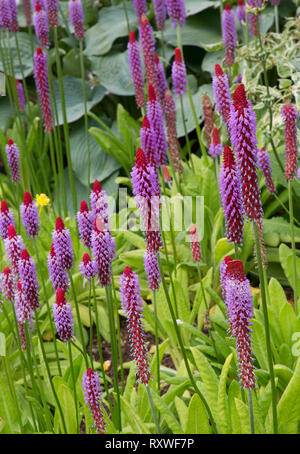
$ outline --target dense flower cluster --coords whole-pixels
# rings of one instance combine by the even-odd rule
[[[12,139],[9,139],[5,149],[7,157],[8,165],[10,170],[11,178],[14,183],[18,183],[20,180],[20,163],[19,161],[20,153],[19,149]]]
[[[105,228],[103,223],[101,219],[97,217],[94,224],[94,229],[91,236],[91,246],[96,269],[101,286],[107,286],[111,284],[112,272],[111,274],[112,262],[115,256],[115,242],[109,230]]]
[[[165,116],[167,129],[167,133],[169,152],[173,167],[175,172],[179,172],[181,174],[183,170],[183,167],[180,161],[180,152],[178,140],[177,136],[176,115],[176,106],[170,90],[166,90],[165,95],[164,101],[165,111]]]
[[[265,178],[268,191],[272,194],[276,193],[276,188],[273,181],[271,172],[271,168],[270,159],[268,154],[266,150],[265,150],[263,146],[260,150],[258,150],[257,156],[257,160],[258,166],[263,173],[263,174]]]
[[[145,65],[146,79],[149,87],[151,85],[154,89],[156,96],[158,96],[157,78],[156,74],[155,55],[155,40],[152,28],[146,15],[142,13],[141,20],[141,24],[139,30],[139,34],[144,60]]]
[[[237,18],[239,22],[244,22],[246,21],[246,17],[245,8],[244,0],[238,0],[238,3],[236,11]]]
[[[8,229],[11,223],[14,227],[15,225],[14,217],[12,212],[8,207],[7,202],[3,199],[1,203],[0,216],[0,235],[3,240],[7,238],[8,234]]]
[[[71,22],[74,28],[74,32],[77,39],[83,39],[84,37],[84,18],[82,5],[81,0],[69,0],[69,14]]]
[[[172,74],[173,90],[177,97],[178,97],[186,93],[187,87],[187,77],[185,63],[183,62],[180,48],[176,48],[175,51],[175,58],[172,67]]]
[[[220,142],[219,133],[217,128],[215,127],[213,131],[213,140],[209,147],[209,154],[214,158],[221,155],[222,154],[222,150],[223,148]]]
[[[142,300],[140,293],[140,289],[139,280],[137,274],[133,272],[131,268],[126,267],[120,278],[120,292],[122,308],[128,320],[128,327],[130,336],[131,348],[131,352],[136,364],[136,371],[138,380],[145,384],[149,382],[151,376],[147,350],[144,336],[144,332],[142,322],[142,313],[143,309]]]
[[[50,252],[47,257],[47,261],[48,269],[50,279],[53,288],[56,292],[60,288],[65,292],[67,292],[70,284],[67,272],[63,269],[58,261],[54,248],[53,243],[52,243]]]
[[[213,109],[212,104],[210,98],[207,94],[204,94],[202,99],[203,109],[204,120],[205,130],[205,134],[208,148],[210,146],[211,142],[211,138],[214,127],[214,120]]]
[[[53,123],[52,112],[51,108],[49,87],[48,80],[48,69],[47,56],[45,52],[39,47],[35,50],[34,59],[34,76],[37,89],[39,95],[42,113],[45,130],[48,134],[52,131],[53,127]]]
[[[157,98],[153,86],[149,84],[149,96],[147,104],[147,114],[151,127],[155,134],[156,140],[157,160],[156,165],[158,166],[161,164],[166,164],[167,160],[167,146],[164,127],[163,119],[163,115],[160,103]]]
[[[105,433],[105,421],[103,415],[101,396],[102,393],[100,383],[99,377],[96,371],[94,371],[90,368],[88,368],[87,372],[83,374],[82,381],[82,385],[85,401],[91,413],[92,418],[94,422],[97,432],[101,434]]]
[[[54,230],[52,234],[53,242],[53,246],[56,256],[58,263],[62,269],[66,271],[70,270],[73,264],[74,258],[71,238],[69,230],[65,226],[61,218],[59,216],[56,221],[56,225]]]
[[[296,124],[298,117],[298,113],[296,107],[292,106],[288,101],[282,109],[282,115],[284,122],[285,149],[286,151],[286,165],[285,176],[288,180],[292,180],[295,174],[297,165],[297,129]]]
[[[34,12],[33,18],[36,36],[37,36],[40,42],[41,46],[46,47],[44,48],[49,48],[50,44],[49,35],[49,30],[47,13],[45,9],[43,4],[39,1],[35,3]]]
[[[83,200],[81,203],[80,207],[80,211],[77,212],[77,217],[78,227],[80,238],[80,239],[86,247],[90,247],[91,245],[91,236],[94,224],[94,216],[93,212],[89,211],[87,203]]]
[[[66,342],[73,339],[74,334],[73,325],[73,318],[72,311],[70,303],[66,302],[65,294],[63,290],[59,288],[56,293],[56,301],[53,305],[52,310],[53,308],[53,315],[56,328],[59,337],[62,341]]]
[[[229,83],[227,75],[223,71],[220,65],[216,63],[215,68],[215,76],[213,76],[213,83],[212,81],[214,97],[217,109],[223,120],[228,127],[228,123],[230,114],[230,108],[232,100],[229,88]]]
[[[97,268],[95,262],[92,261],[89,255],[90,254],[85,253],[83,256],[82,262],[79,264],[79,268],[84,278],[88,279],[86,280],[91,280],[97,273]]]
[[[223,40],[225,51],[225,61],[226,65],[230,67],[234,64],[235,56],[235,51],[237,43],[237,34],[236,29],[235,18],[234,13],[229,3],[227,3],[222,16],[222,24]]]
[[[36,272],[36,267],[33,259],[29,256],[28,251],[24,248],[18,261],[18,271],[20,278],[24,299],[29,303],[30,307],[34,310],[39,308],[39,294],[37,277]]]
[[[7,237],[4,241],[5,248],[8,259],[11,266],[12,271],[16,274],[18,274],[18,265],[19,259],[24,248],[23,238],[19,235],[17,235],[14,225],[10,224],[8,228],[8,232]]]
[[[40,222],[37,207],[35,203],[32,200],[30,193],[25,190],[23,203],[21,204],[20,209],[23,224],[27,233],[28,237],[33,237],[37,236],[40,228]]]
[[[190,245],[192,254],[192,258],[194,262],[200,262],[202,259],[201,247],[200,243],[199,238],[197,227],[195,224],[192,224],[190,228]]]
[[[177,21],[179,21],[180,27],[183,27],[184,25],[185,20],[186,16],[185,5],[184,0],[166,0],[166,3],[168,14],[171,19],[171,22],[174,29],[177,25]]]
[[[59,0],[44,0],[45,4],[45,6],[48,17],[49,24],[55,27],[58,26],[58,14]]]
[[[166,16],[166,7],[165,0],[153,0],[154,11],[155,15],[157,30],[164,30],[165,26]]]
[[[24,112],[26,109],[26,104],[24,90],[22,82],[17,79],[15,79],[16,81],[16,86],[17,90],[18,100],[20,111],[20,112]]]
[[[139,45],[137,41],[136,42],[135,32],[131,30],[129,37],[128,48],[129,64],[131,75],[132,80],[135,92],[137,107],[145,107],[144,86],[144,79]]]

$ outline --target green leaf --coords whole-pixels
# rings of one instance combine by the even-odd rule
[[[243,402],[239,399],[235,398],[235,403],[238,414],[240,419],[241,429],[241,433],[244,434],[250,434],[250,426],[249,413],[248,406]]]
[[[135,433],[143,434],[147,434],[148,430],[144,423],[141,419],[139,415],[129,403],[125,400],[123,396],[120,396],[122,407],[122,412],[125,414],[128,421]]]
[[[293,287],[294,283],[293,274],[293,253],[291,249],[282,243],[279,248],[279,252],[280,262],[284,271],[285,274],[289,281],[291,286]],[[297,285],[297,289],[298,295],[300,292],[300,260],[297,256],[296,259],[296,263]]]
[[[133,96],[135,92],[134,92],[128,60],[128,51],[123,52],[112,51],[108,55],[97,57],[90,57],[92,71],[98,78],[101,85],[114,94],[126,96]]]
[[[111,48],[113,43],[117,38],[128,35],[128,31],[125,13],[122,4],[108,7],[103,7],[99,13],[99,19],[97,23],[86,31],[85,37],[86,47],[84,53],[88,56],[96,55],[97,56],[106,54]],[[126,8],[130,25],[130,30],[134,30],[138,25],[138,23],[133,5],[129,5],[127,1]]]
[[[262,369],[268,370],[268,362],[266,350],[266,346],[265,333],[264,327],[261,322],[254,318],[253,323],[253,349],[256,357]]]
[[[299,357],[292,377],[290,380],[288,385],[280,399],[277,407],[279,426],[280,433],[297,433],[299,421],[300,421],[300,357]]]
[[[88,158],[85,133],[85,128],[83,122],[81,122],[71,131],[70,138],[70,147],[71,151],[72,167],[78,179],[83,185],[87,186],[88,166]],[[114,158],[101,149],[93,137],[89,133],[90,157],[91,169],[90,176],[90,183],[94,182],[96,179],[101,182],[112,175],[115,171],[119,169],[120,165]]]
[[[231,428],[230,425],[229,409],[227,393],[226,392],[226,383],[229,369],[231,361],[233,357],[233,353],[231,353],[226,359],[221,372],[219,384],[218,395],[218,420],[219,433],[226,433],[224,434],[230,433]]]
[[[204,0],[185,0],[186,15],[187,17],[193,15],[194,15],[205,10],[206,9],[213,7],[215,8],[219,6],[219,2],[218,1]]]
[[[206,390],[205,397],[207,401],[212,413],[215,420],[217,420],[218,414],[218,392],[219,382],[217,377],[212,367],[206,357],[201,353],[197,347],[190,347],[196,364],[196,367],[200,374],[201,378]]]
[[[33,72],[33,62],[31,46],[31,39],[28,33],[22,32],[15,33],[11,33],[9,37],[9,46],[11,50],[12,54],[12,58],[14,63],[14,75],[18,79],[22,80],[22,74],[19,57],[18,56],[17,46],[15,36],[17,37],[21,60],[24,77],[26,77]],[[32,37],[34,50],[38,45],[38,41],[34,34]],[[6,50],[8,49],[7,40],[5,36],[2,46],[5,46]],[[3,66],[2,59],[0,59],[0,71],[4,72]],[[12,78],[14,76],[11,73]]]
[[[81,79],[66,75],[63,79],[64,94],[66,106],[67,123],[71,123],[84,116],[84,100]],[[92,107],[100,102],[105,97],[105,88],[101,85],[96,85],[94,89],[92,90],[88,82],[85,82],[87,95],[87,110],[89,111]],[[63,120],[61,100],[58,81],[54,80],[54,94],[55,96],[58,114],[58,124],[63,125]]]
[[[6,337],[4,333],[2,332],[0,332],[0,355],[1,357],[5,357],[6,355]]]
[[[178,421],[175,416],[173,411],[170,410],[170,409],[161,397],[152,389],[151,392],[154,404],[157,409],[161,414],[164,418],[167,424],[172,431],[173,434],[181,434],[184,432],[183,431]]]
[[[211,428],[208,419],[206,410],[204,405],[198,394],[194,394],[190,402],[188,409],[186,428],[185,432],[188,434],[211,434]]]
[[[58,387],[57,393],[63,412],[68,434],[77,434],[76,414],[76,410],[74,400],[74,398],[70,389],[66,384],[60,384]]]

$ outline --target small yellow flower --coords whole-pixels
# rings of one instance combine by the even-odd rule
[[[104,371],[107,371],[110,367],[111,365],[111,361],[109,360],[105,360],[107,361],[104,361],[103,365],[104,367]]]
[[[41,213],[43,207],[48,205],[50,202],[50,200],[46,194],[42,193],[40,194],[36,194],[36,205],[40,207],[39,213]]]

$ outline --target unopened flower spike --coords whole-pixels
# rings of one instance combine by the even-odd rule
[[[97,274],[97,268],[96,263],[92,261],[89,255],[90,254],[85,253],[83,256],[82,262],[80,262],[79,267],[80,270],[82,274],[85,279],[90,280]]]
[[[135,92],[136,102],[139,108],[145,106],[144,85],[144,78],[141,59],[140,51],[140,47],[136,39],[134,31],[130,31],[128,45],[128,50],[129,64],[131,75],[132,80]]]
[[[85,401],[90,411],[93,420],[94,426],[99,434],[103,434],[106,430],[106,425],[105,420],[103,414],[103,406],[101,398],[102,392],[99,378],[98,373],[90,368],[88,368],[87,372],[84,373],[82,379],[82,385],[84,396]]]
[[[215,68],[215,74],[213,77],[213,83],[212,81],[214,98],[216,105],[216,107],[219,113],[228,128],[228,124],[230,113],[230,109],[232,101],[229,87],[229,83],[227,75],[223,71],[220,65],[216,63]]]
[[[10,169],[11,179],[14,182],[12,183],[16,183],[20,182],[20,163],[19,161],[20,153],[19,149],[12,139],[9,139],[5,149],[7,157],[8,165]]]
[[[258,150],[257,158],[258,166],[262,172],[263,173],[268,191],[272,194],[276,193],[276,189],[275,185],[273,181],[271,170],[270,158],[267,152],[263,146],[262,148]]]
[[[209,153],[211,157],[216,158],[216,157],[221,155],[222,153],[223,148],[221,143],[220,142],[219,133],[217,128],[215,127],[213,131],[213,140],[209,147]]]
[[[48,67],[47,56],[40,46],[35,50],[34,59],[34,77],[37,89],[39,96],[42,113],[43,121],[46,133],[50,133],[53,129],[54,125],[53,120],[50,99],[50,94],[48,80]]]
[[[135,361],[137,380],[147,385],[151,377],[150,368],[148,357],[148,353],[144,336],[144,331],[142,322],[143,312],[143,304],[140,292],[140,288],[138,276],[130,267],[126,267],[120,278],[120,292],[122,308],[123,309],[128,321],[128,329],[130,337],[131,349],[131,353]]]
[[[32,238],[38,236],[39,231],[40,227],[40,222],[37,207],[35,203],[32,200],[30,193],[25,190],[23,203],[21,204],[20,209],[22,221],[28,236]]]
[[[297,125],[298,113],[296,107],[289,102],[287,102],[283,108],[281,113],[284,123],[284,136],[285,140],[286,162],[285,177],[289,180],[293,179],[296,171],[297,165]]]

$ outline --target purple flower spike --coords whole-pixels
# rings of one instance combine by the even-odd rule
[[[141,226],[147,238],[147,249],[153,249],[154,251],[158,251],[162,243],[159,221],[160,207],[160,189],[156,169],[147,162],[143,150],[139,148],[136,153],[136,160],[135,165],[131,173],[131,179],[133,188],[133,192],[136,198],[140,214]]]
[[[230,325],[231,334],[236,340],[236,344],[240,382],[242,389],[251,389],[255,388],[255,379],[253,361],[254,361],[251,343],[251,328],[252,322],[250,321],[253,316],[253,306],[250,283],[244,274],[243,263],[239,260],[232,260],[227,263],[226,272],[226,281],[225,285],[226,301]]]
[[[164,67],[157,54],[155,54],[156,73],[157,79],[157,85],[159,97],[162,107],[163,111],[164,109],[164,103],[165,91],[169,89],[168,84],[166,78]]]
[[[182,173],[183,167],[180,161],[181,157],[180,156],[180,152],[178,140],[177,136],[176,115],[176,106],[171,92],[168,88],[165,93],[164,103],[165,111],[165,115],[167,130],[168,145],[170,157],[172,162],[173,167],[175,172]]]
[[[263,174],[265,178],[268,191],[272,194],[276,193],[276,188],[273,181],[271,172],[271,168],[270,159],[268,154],[266,150],[265,150],[263,146],[258,152],[257,157],[258,166],[263,173]]]
[[[52,284],[52,286],[55,291],[55,292],[60,288],[65,292],[67,292],[70,284],[67,272],[61,268],[60,264],[58,262],[55,252],[54,248],[53,243],[52,243],[50,252],[47,257],[47,262],[50,280]]]
[[[41,46],[46,47],[44,48],[49,48],[50,44],[49,37],[49,31],[48,20],[46,11],[43,6],[39,1],[35,5],[34,13],[33,18],[36,36],[37,36],[40,42]]]
[[[131,75],[135,92],[137,107],[145,107],[144,86],[144,79],[141,60],[139,45],[136,40],[134,31],[131,31],[129,36],[128,49],[129,63]]]
[[[231,106],[230,118],[229,120],[231,140],[236,153],[238,172],[240,176],[241,190],[244,212],[248,220],[261,220],[263,214],[258,183],[258,178],[256,164],[257,156],[256,119],[251,103],[247,99],[244,85],[240,84],[237,88],[233,96],[233,102]]]
[[[11,177],[13,183],[18,183],[20,180],[20,165],[19,160],[20,152],[17,146],[13,141],[12,139],[9,139],[7,144],[5,148],[6,153],[8,162],[8,165],[10,169]]]
[[[23,8],[27,26],[31,26],[32,24],[31,8],[31,4],[30,0],[22,0]]]
[[[144,255],[144,265],[147,277],[148,285],[151,291],[155,291],[159,289],[159,287],[161,280],[157,258],[156,253],[152,250],[147,250]]]
[[[84,37],[84,18],[82,5],[81,0],[69,0],[69,14],[71,22],[74,28],[75,35],[77,39],[83,39]]]
[[[246,22],[246,18],[245,7],[244,0],[238,0],[238,3],[236,11],[237,18],[239,22]]]
[[[7,203],[4,199],[1,203],[0,218],[0,235],[3,240],[7,238],[9,225],[11,224],[15,227],[15,223],[13,214],[11,210],[9,210]]]
[[[153,166],[155,166],[157,162],[158,157],[157,154],[156,135],[154,131],[151,127],[150,123],[146,115],[145,115],[143,119],[142,127],[140,131],[140,135],[141,145],[146,157],[147,161]]]
[[[20,111],[23,112],[26,110],[26,104],[23,85],[18,79],[16,79],[16,83],[18,99]]]
[[[165,29],[166,13],[166,7],[165,0],[153,0],[154,11],[155,15],[157,30],[159,30],[161,31]]]
[[[22,290],[25,298],[29,303],[31,308],[34,310],[39,308],[39,296],[38,283],[36,273],[36,267],[33,259],[29,255],[26,249],[23,249],[21,256],[18,263],[18,270],[22,286]]]
[[[45,131],[49,134],[53,129],[53,122],[49,91],[48,78],[48,69],[47,56],[45,52],[38,46],[34,55],[34,76],[37,89],[39,95],[42,114]]]
[[[14,276],[9,267],[6,266],[0,276],[0,288],[8,302],[12,302],[14,301],[15,289],[15,281]]]
[[[221,155],[222,153],[223,148],[220,142],[218,129],[215,126],[213,133],[213,142],[210,144],[209,149],[209,154],[214,158]]]
[[[91,245],[91,235],[93,228],[94,220],[94,216],[92,212],[88,210],[88,206],[84,199],[81,203],[80,210],[77,214],[78,230],[79,230],[80,240],[84,243],[85,247],[90,247]]]
[[[65,294],[64,294],[63,290],[59,288],[56,293],[56,301],[53,305],[53,316],[57,332],[59,337],[62,341],[67,342],[73,339],[74,334],[73,327],[73,318],[72,311],[70,303],[66,302]]]
[[[166,3],[168,14],[171,19],[171,22],[174,29],[177,25],[177,21],[179,21],[181,28],[184,26],[186,15],[184,0],[166,0]]]
[[[151,85],[154,89],[156,96],[158,96],[157,78],[156,74],[155,55],[155,40],[152,28],[146,15],[142,14],[141,23],[139,30],[140,41],[144,59],[146,75],[147,82],[149,87]]]
[[[220,172],[220,188],[222,203],[226,225],[226,235],[229,241],[238,244],[242,244],[243,236],[243,214],[241,197],[240,192],[240,181],[237,172],[236,165],[233,153],[230,147],[226,145],[224,148],[223,156],[223,160]]]
[[[15,293],[15,307],[16,317],[19,324],[24,324],[27,320],[31,320],[33,313],[33,311],[29,301],[24,294],[22,287],[22,284],[20,279],[17,284],[17,289]]]
[[[172,66],[172,74],[173,90],[177,97],[178,97],[186,93],[187,87],[187,79],[185,63],[182,61],[182,57],[181,53],[180,48],[176,48],[175,51],[175,59]]]
[[[141,17],[143,14],[147,14],[147,9],[146,0],[134,0],[134,6],[136,13],[136,15],[139,21],[141,21]]]
[[[232,100],[229,87],[229,83],[227,75],[225,74],[219,64],[215,64],[215,76],[213,76],[213,90],[216,107],[223,120],[228,128],[228,124],[230,113],[230,108]]]
[[[9,30],[11,25],[11,15],[10,4],[9,0],[1,0],[0,3],[0,26],[7,30]]]
[[[94,422],[94,425],[98,433],[102,434],[105,433],[105,428],[106,424],[103,415],[101,396],[102,393],[98,374],[90,368],[88,368],[87,372],[83,374],[82,381],[82,385],[85,401],[91,413],[92,418]]]
[[[101,218],[96,218],[95,223],[94,229],[92,233],[91,240],[91,245],[93,256],[99,279],[101,286],[106,286],[111,284],[112,272],[111,270],[112,266],[112,261],[115,256],[115,243],[113,239],[109,230],[104,229],[104,225]]]
[[[21,236],[16,234],[16,231],[14,225],[10,224],[8,228],[8,233],[7,237],[4,241],[5,248],[9,262],[10,262],[11,268],[14,273],[14,274],[18,274],[18,265],[19,259],[24,248],[24,245],[23,240]]]
[[[140,287],[137,274],[133,272],[131,268],[126,267],[120,279],[120,292],[122,308],[123,309],[128,320],[128,327],[131,344],[131,351],[136,364],[136,372],[138,379],[141,383],[148,384],[151,377],[147,350],[144,337],[144,331],[142,323],[142,319],[143,305],[140,293]]]
[[[157,159],[156,163],[157,167],[162,164],[167,164],[167,145],[164,127],[163,120],[163,116],[161,107],[160,103],[157,99],[154,88],[149,84],[149,96],[147,104],[147,114],[151,127],[156,135]]]
[[[23,224],[29,238],[36,237],[38,234],[40,226],[40,222],[37,207],[33,202],[30,193],[27,191],[25,191],[24,196],[24,200],[20,207],[20,210]]]
[[[96,217],[100,218],[103,224],[105,229],[109,229],[110,227],[109,218],[108,201],[106,192],[101,186],[100,182],[97,180],[95,180],[92,190],[90,194],[90,199],[93,215],[93,223]]]
[[[285,140],[286,162],[285,176],[288,180],[292,180],[295,174],[296,169],[297,165],[297,127],[296,125],[298,117],[298,113],[296,107],[289,102],[287,102],[282,110],[282,116],[284,123],[284,136]]]
[[[84,278],[88,279],[86,280],[91,280],[97,273],[97,268],[95,262],[92,261],[89,255],[90,254],[85,253],[83,256],[83,260],[82,261],[79,265],[79,268]]]
[[[18,17],[18,9],[17,5],[16,0],[8,0],[9,5],[10,9],[11,21],[10,25],[10,29],[12,32],[16,32],[19,30]]]
[[[236,29],[235,18],[234,13],[229,3],[227,3],[222,16],[222,22],[223,42],[225,50],[225,61],[227,66],[231,67],[234,63],[235,55],[235,51],[237,43],[237,34]]]
[[[54,230],[52,234],[54,250],[59,264],[63,270],[67,271],[70,270],[73,264],[74,258],[70,233],[68,229],[64,225],[62,220],[59,216],[56,221],[56,225]]]
[[[59,0],[45,0],[45,5],[48,17],[48,20],[51,26],[52,25],[54,27],[58,26],[58,14]]]

